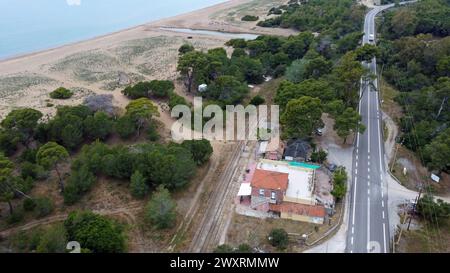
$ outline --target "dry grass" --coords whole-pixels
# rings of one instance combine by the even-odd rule
[[[446,253],[450,252],[450,220],[448,220],[447,223],[441,224],[438,229],[435,225],[433,228],[430,224],[421,221],[422,228],[417,230],[404,231],[401,239],[398,246],[396,248],[396,252],[401,253]]]

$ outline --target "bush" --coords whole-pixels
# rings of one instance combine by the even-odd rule
[[[252,105],[258,106],[264,103],[265,103],[265,99],[259,95],[255,95],[257,96],[253,97],[249,104]]]
[[[63,87],[61,87],[57,89],[50,93],[50,97],[53,99],[68,99],[72,97],[73,96],[73,92]]]
[[[115,129],[116,131],[122,139],[129,139],[129,138],[137,133],[137,130],[135,120],[129,115],[124,115],[118,119],[115,125]]]
[[[165,229],[173,227],[175,223],[176,219],[176,204],[171,198],[169,191],[162,186],[161,185],[153,195],[151,199],[147,205],[145,211],[145,217],[148,222],[153,225],[158,229]]]
[[[234,251],[233,247],[230,247],[232,246],[226,244],[222,244],[222,245],[217,246],[213,252],[216,253],[233,253]]]
[[[313,152],[311,155],[311,161],[317,163],[321,164],[327,159],[328,153],[321,149],[317,152]]]
[[[36,250],[37,253],[65,253],[67,244],[67,233],[63,225],[59,224],[53,226],[46,230],[40,238]]]
[[[270,232],[269,236],[269,240],[272,246],[276,247],[281,250],[285,249],[287,246],[289,241],[287,232],[283,229],[274,229]]]
[[[259,17],[258,16],[246,15],[240,19],[243,21],[255,21],[259,20]]]
[[[169,105],[170,109],[171,109],[178,105],[185,105],[189,107],[189,105],[185,98],[173,92],[172,92],[169,97]]]
[[[333,191],[330,193],[338,200],[342,199],[345,196],[347,188],[347,181],[348,177],[346,172],[345,167],[342,166],[338,167],[334,173],[333,178]]]
[[[191,152],[192,156],[194,160],[198,166],[202,165],[208,161],[213,152],[213,149],[209,141],[205,139],[201,139],[203,140],[187,140],[182,143],[182,146]]]
[[[43,198],[36,198],[34,201],[36,206],[35,207],[34,211],[37,218],[41,218],[47,216],[52,213],[54,209],[54,205],[52,200],[46,197],[41,197]]]
[[[190,44],[183,44],[179,49],[178,51],[180,55],[182,55],[195,50],[195,48]]]
[[[24,219],[24,214],[22,210],[15,210],[12,214],[7,217],[6,220],[7,224],[11,225],[16,224],[20,222]]]
[[[115,222],[107,217],[89,212],[84,212],[76,211],[70,213],[64,223],[64,225],[67,231],[69,241],[78,241],[82,247],[91,251],[94,253],[119,253],[125,251],[125,239],[122,233],[122,228]]]
[[[21,174],[22,178],[26,179],[26,178],[30,177],[33,179],[39,180],[43,180],[47,178],[48,174],[42,166],[28,162],[24,162],[21,166]]]
[[[35,209],[36,205],[36,204],[35,200],[34,200],[30,198],[26,198],[23,202],[23,209],[26,211],[33,211]]]
[[[131,177],[130,186],[131,194],[136,198],[144,198],[147,194],[149,190],[149,188],[147,184],[146,185],[146,180],[144,176],[138,171],[135,171]]]

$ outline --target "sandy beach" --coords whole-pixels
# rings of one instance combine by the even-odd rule
[[[127,84],[119,81],[119,75],[126,76],[128,84],[144,80],[161,79],[177,80],[178,76],[176,69],[179,47],[186,42],[193,44],[196,49],[203,50],[222,46],[229,38],[214,36],[183,33],[160,29],[164,27],[186,28],[232,32],[262,34],[289,35],[295,33],[291,30],[269,29],[257,27],[255,22],[243,22],[239,19],[246,14],[251,14],[266,18],[267,12],[271,7],[287,2],[286,0],[233,0],[192,12],[138,26],[92,39],[67,45],[6,60],[0,62],[0,119],[13,109],[23,107],[35,108],[47,115],[54,114],[58,105],[72,105],[81,103],[89,94],[113,94],[115,106],[124,107],[129,101],[120,93]],[[63,101],[50,99],[49,93],[61,85],[73,90],[75,94],[71,99]],[[177,92],[183,94],[182,88],[177,83]],[[168,122],[168,117],[162,116],[163,121]]]

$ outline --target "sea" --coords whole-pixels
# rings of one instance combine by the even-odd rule
[[[92,38],[135,26],[199,9],[227,1],[225,0],[0,0],[0,60],[18,56]]]

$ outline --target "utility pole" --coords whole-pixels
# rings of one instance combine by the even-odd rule
[[[413,214],[415,214],[417,205],[420,199],[422,193],[423,185],[420,188],[419,194],[416,198],[415,200],[415,204],[413,206]],[[407,229],[409,232],[411,223],[412,219],[412,216],[414,215],[410,215],[409,221]]]

